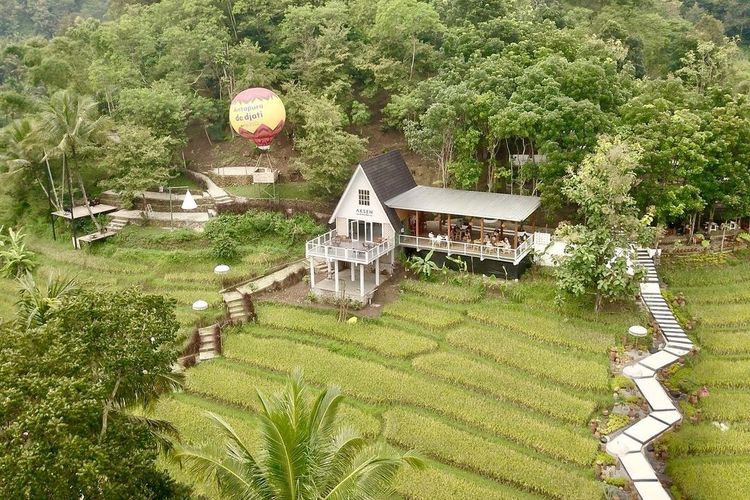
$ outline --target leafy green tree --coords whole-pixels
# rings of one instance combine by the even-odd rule
[[[640,269],[629,269],[629,251],[635,245],[647,244],[654,236],[650,216],[639,217],[637,207],[630,193],[636,181],[634,170],[639,160],[640,150],[616,138],[602,137],[598,142],[596,151],[585,158],[578,171],[571,171],[565,182],[563,191],[570,201],[577,205],[581,223],[560,225],[556,234],[567,242],[566,255],[558,259],[557,278],[560,301],[566,293],[574,297],[594,296],[595,311],[601,310],[604,302],[623,298],[633,293],[642,274]]]
[[[115,137],[107,144],[103,161],[113,173],[113,177],[105,181],[106,185],[119,192],[126,198],[131,200],[146,190],[165,185],[172,172],[170,164],[172,139],[168,137],[154,137],[150,129],[139,126],[126,126],[119,129]]]
[[[0,410],[0,440],[4,451],[0,456],[3,479],[0,483],[0,496],[7,498],[160,498],[185,497],[188,493],[154,465],[158,444],[153,432],[174,431],[168,424],[138,416],[127,409],[152,403],[163,390],[173,386],[172,364],[176,361],[176,333],[178,328],[171,301],[159,296],[145,295],[133,290],[110,292],[80,290],[49,311],[43,325],[27,329],[8,324],[2,327],[3,348],[0,352],[0,396],[4,402]]]
[[[369,499],[385,497],[391,493],[391,483],[397,472],[405,466],[423,468],[423,461],[412,452],[399,453],[369,444],[353,430],[342,425],[338,413],[343,397],[337,388],[329,387],[315,395],[305,383],[300,373],[296,371],[281,394],[269,397],[259,393],[261,408],[259,419],[260,442],[256,449],[219,416],[209,413],[210,417],[222,433],[226,443],[224,450],[179,449],[176,455],[188,468],[191,473],[217,485],[225,498],[238,499],[254,498],[263,499],[282,499],[317,498],[321,499],[352,498]]]
[[[296,163],[303,176],[310,184],[311,190],[329,198],[334,198],[340,194],[351,175],[352,168],[366,153],[366,140],[342,130],[345,116],[340,107],[327,97],[312,97],[301,104],[300,112],[303,122],[301,137],[295,139],[295,149],[300,153]]]
[[[185,95],[165,81],[159,81],[147,87],[128,89],[121,92],[116,116],[137,125],[148,128],[158,137],[169,137],[181,143],[186,142],[186,129],[189,112],[189,100]]]
[[[279,35],[283,49],[288,52],[291,59],[289,68],[299,82],[313,92],[325,94],[332,97],[339,97],[351,91],[352,42],[350,41],[349,10],[345,2],[334,0],[319,6],[305,5],[288,9],[279,28]]]
[[[434,7],[429,3],[412,0],[379,0],[374,24],[372,27],[371,36],[379,46],[382,53],[408,68],[408,80],[412,80],[416,69],[430,69],[430,59],[437,56],[429,42],[434,41],[440,36],[444,28]],[[421,56],[418,61],[417,54]]]

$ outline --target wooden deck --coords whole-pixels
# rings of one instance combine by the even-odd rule
[[[95,216],[97,215],[110,213],[119,210],[119,208],[111,205],[99,204],[90,207],[91,213]],[[89,211],[86,206],[74,206],[72,213],[72,219],[78,219],[85,218],[90,216]],[[69,220],[71,219],[71,213],[68,211],[54,211],[51,215]]]

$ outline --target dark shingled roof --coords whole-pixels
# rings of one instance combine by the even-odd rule
[[[395,150],[364,161],[359,164],[363,170],[388,216],[394,228],[398,233],[401,227],[401,223],[394,209],[386,206],[385,202],[417,186],[415,181],[399,150]]]

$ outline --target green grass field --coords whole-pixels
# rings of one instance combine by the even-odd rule
[[[275,187],[276,196],[281,199],[314,200],[317,198],[310,192],[308,183],[302,182],[287,182],[285,183],[277,183]],[[226,186],[226,191],[235,196],[251,198],[269,198],[273,193],[273,188],[266,185],[254,184],[246,184],[248,185]]]
[[[29,236],[29,247],[35,252],[39,268],[35,273],[38,281],[45,281],[47,276],[61,274],[77,278],[78,286],[111,289],[136,287],[146,292],[162,294],[176,299],[176,314],[182,326],[181,333],[186,336],[198,319],[210,320],[223,314],[221,296],[217,293],[222,287],[221,280],[212,270],[219,261],[210,253],[210,245],[202,235],[191,230],[167,231],[159,228],[139,227],[130,225],[115,237],[79,251],[73,250],[69,238],[62,236],[55,242],[48,238]],[[275,265],[300,257],[303,252],[303,246],[290,247],[286,242],[272,238],[266,238],[261,241],[240,247],[241,260],[230,263],[232,270],[224,277],[239,279],[262,274]],[[0,278],[0,318],[12,317],[18,287],[14,281]],[[191,304],[198,299],[206,300],[211,306],[207,311],[200,313],[192,311]]]
[[[697,414],[700,420],[694,424],[686,422],[678,432],[667,435],[664,440],[669,454],[667,469],[680,493],[692,499],[741,498],[750,497],[750,376],[750,297],[747,286],[750,275],[750,260],[747,255],[730,256],[722,265],[712,264],[702,265],[687,261],[675,261],[667,265],[664,275],[672,293],[683,293],[687,302],[683,314],[696,320],[695,336],[702,350],[687,366],[676,374],[685,388],[692,389],[706,385],[710,396],[701,400],[696,409],[687,407],[688,412]],[[712,422],[723,422],[729,427],[725,430],[721,430]]]
[[[185,391],[159,403],[158,414],[173,421],[191,443],[210,443],[214,434],[206,428],[205,409],[224,415],[252,442],[252,418],[258,407],[256,391],[274,392],[293,368],[302,367],[308,381],[316,386],[339,385],[346,397],[344,419],[362,432],[402,449],[416,448],[429,460],[427,471],[403,471],[394,485],[400,497],[419,499],[479,498],[490,499],[543,498],[601,498],[604,486],[595,480],[593,464],[600,445],[588,429],[589,418],[612,403],[606,350],[617,342],[614,331],[624,331],[638,313],[635,308],[597,317],[587,309],[574,319],[555,314],[551,304],[543,312],[532,306],[552,284],[547,277],[514,284],[524,293],[513,293],[514,302],[498,297],[487,299],[479,286],[424,284],[406,280],[399,300],[386,306],[380,319],[362,319],[355,324],[338,323],[334,312],[268,303],[257,304],[259,323],[229,331],[225,343],[225,357],[188,370]],[[472,313],[481,310],[485,319],[503,317],[498,322],[477,320]],[[550,334],[549,328],[560,332],[560,338]],[[186,479],[179,470],[172,469],[178,478]]]

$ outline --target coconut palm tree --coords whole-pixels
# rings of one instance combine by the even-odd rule
[[[193,474],[217,485],[223,497],[233,499],[277,499],[288,500],[311,499],[367,499],[383,497],[390,492],[390,485],[397,471],[403,466],[424,467],[423,461],[411,451],[401,454],[388,450],[383,446],[371,445],[352,430],[341,425],[337,416],[343,397],[337,388],[329,387],[312,398],[306,396],[311,390],[305,385],[300,372],[295,372],[284,390],[276,396],[267,397],[259,393],[261,408],[258,429],[260,436],[258,446],[253,448],[222,418],[212,413],[208,414],[224,436],[226,442],[223,453],[216,449],[178,448],[174,455]]]
[[[50,276],[44,289],[38,285],[30,272],[17,279],[21,286],[19,299],[16,303],[18,321],[23,324],[27,330],[34,327],[38,327],[46,323],[51,312],[62,303],[63,299],[77,289],[74,279],[61,276]]]
[[[0,162],[6,174],[12,174],[27,169],[32,169],[35,179],[39,184],[49,200],[51,207],[53,204],[56,210],[62,209],[52,175],[48,156],[44,149],[34,122],[27,118],[15,120],[0,130]],[[40,163],[45,163],[49,185],[45,186],[37,172],[33,167]]]
[[[82,194],[84,203],[98,230],[103,230],[91,211],[79,166],[79,155],[85,147],[105,139],[107,131],[112,127],[109,118],[98,114],[96,102],[90,96],[80,96],[70,89],[66,89],[54,93],[49,99],[40,116],[38,130],[62,157],[64,183],[67,182],[71,203],[71,211],[74,205],[71,179],[73,167]],[[68,158],[72,159],[72,166],[68,164]]]

